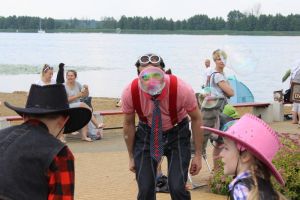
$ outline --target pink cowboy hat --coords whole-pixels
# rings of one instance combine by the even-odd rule
[[[280,184],[284,185],[284,181],[282,177],[275,167],[272,163],[272,159],[280,148],[281,144],[279,140],[275,131],[268,125],[263,121],[255,116],[251,114],[246,114],[238,120],[225,132],[215,129],[207,127],[202,127],[203,129],[211,131],[219,135],[235,141],[235,142],[251,152],[254,156],[265,164]]]

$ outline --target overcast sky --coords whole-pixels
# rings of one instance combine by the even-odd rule
[[[239,10],[242,12],[249,12],[255,8],[260,7],[260,13],[265,14],[270,14],[274,15],[280,13],[284,15],[292,14],[300,14],[300,0],[146,0],[64,0],[0,0],[0,16],[4,16],[6,17],[11,15],[24,16],[24,15],[28,16],[51,17],[57,19],[65,19],[76,18],[80,19],[85,18],[99,20],[104,17],[109,16],[119,19],[122,15],[131,16],[151,16],[155,18],[161,17],[165,17],[169,19],[178,20],[186,19],[197,14],[205,14],[211,17],[223,17],[225,20],[229,11],[234,10]]]

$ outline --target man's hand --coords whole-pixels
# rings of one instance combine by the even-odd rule
[[[192,160],[190,168],[190,174],[193,176],[198,174],[202,167],[202,157],[200,156],[195,156]]]
[[[130,158],[129,161],[129,170],[134,173],[136,172],[135,169],[134,159],[132,158]]]

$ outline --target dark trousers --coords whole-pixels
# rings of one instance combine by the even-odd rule
[[[190,145],[190,140],[191,134],[189,127],[188,120],[185,119],[170,130],[163,133],[164,150],[164,154],[167,158],[168,164],[168,181],[170,193],[172,200],[191,200],[190,192],[185,189],[185,185],[187,180],[188,170],[191,156]],[[134,159],[136,171],[136,178],[139,190],[137,200],[156,200],[155,190],[156,178],[157,164],[159,164],[150,157],[150,138],[151,128],[147,125],[143,123],[139,123],[135,137],[134,155]]]

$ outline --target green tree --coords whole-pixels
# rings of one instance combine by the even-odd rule
[[[46,30],[50,30],[55,29],[55,20],[52,18],[48,18],[44,20],[45,24],[45,28]]]
[[[113,29],[117,28],[117,21],[112,17],[106,17],[106,19],[105,17],[103,21],[103,25],[102,27],[106,29]]]
[[[240,12],[241,11],[235,10],[234,11],[230,11],[227,16],[227,25],[229,30],[237,30],[241,29],[238,27],[242,25],[240,23],[245,17],[245,15]]]

